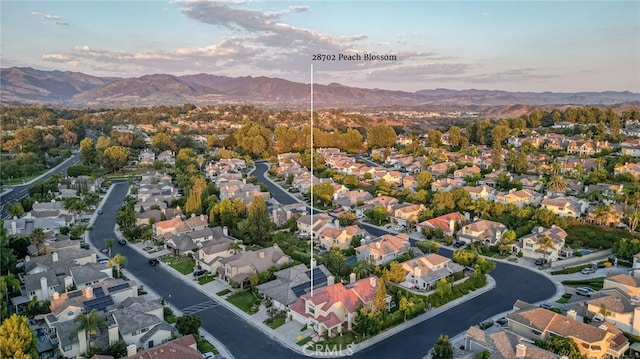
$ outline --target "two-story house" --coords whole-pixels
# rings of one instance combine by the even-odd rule
[[[407,252],[410,246],[408,234],[404,233],[401,233],[396,235],[386,234],[376,239],[369,243],[366,243],[356,248],[356,256],[359,261],[361,260],[370,259],[377,265],[388,263],[394,260]]]
[[[457,233],[458,240],[468,243],[480,242],[482,244],[491,245],[495,245],[502,239],[502,235],[507,231],[507,227],[502,223],[486,220],[478,220],[462,227],[458,234]]]
[[[241,252],[226,258],[220,259],[220,267],[216,270],[220,278],[229,283],[235,283],[243,288],[244,283],[248,281],[250,277],[264,271],[273,266],[278,266],[290,262],[291,258],[287,255],[274,243],[274,246],[253,251]]]
[[[430,291],[435,289],[436,282],[443,278],[452,278],[455,273],[464,272],[464,267],[454,262],[450,259],[434,253],[430,253],[401,263],[406,273],[406,280],[400,285],[422,291]]]
[[[442,230],[443,234],[451,236],[455,233],[456,225],[460,225],[465,222],[466,218],[459,212],[454,212],[447,214],[443,215],[421,222],[416,225],[416,229],[421,232],[424,227],[428,227],[434,230]]]
[[[521,237],[518,244],[514,244],[514,250],[522,252],[523,257],[535,259],[542,258],[552,261],[558,260],[560,250],[564,247],[567,234],[567,232],[561,228],[554,225],[550,228],[546,228],[539,226],[534,227],[531,234]]]

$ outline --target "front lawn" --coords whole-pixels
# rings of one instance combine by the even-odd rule
[[[582,280],[568,280],[562,281],[562,284],[572,286],[578,287],[579,286],[587,286],[595,290],[601,290],[603,287],[604,276],[599,278],[595,278]]]
[[[214,280],[215,276],[211,274],[205,274],[207,275],[200,276],[198,279],[198,283],[201,285],[211,282]]]
[[[259,306],[260,300],[250,289],[240,292],[236,293],[226,298],[226,300],[230,302],[245,312],[249,314],[253,314],[257,312]]]
[[[211,352],[215,354],[219,354],[219,351],[210,343],[205,339],[201,337],[199,338],[201,339],[197,339],[197,350],[202,353],[204,353]]]
[[[307,343],[312,340],[312,337],[310,336],[308,336],[302,339],[297,342],[297,345],[302,346],[306,344]]]
[[[192,273],[194,269],[195,265],[195,260],[192,258],[187,256],[183,257],[183,256],[166,255],[161,257],[162,261],[166,263],[181,273],[186,275]]]
[[[231,292],[231,290],[229,289],[224,289],[224,290],[217,292],[216,295],[221,296],[223,296]]]
[[[275,329],[285,324],[286,318],[286,313],[284,312],[280,312],[275,315],[273,319],[268,318],[270,319],[265,320],[265,324],[267,324],[270,328]]]
[[[326,351],[345,350],[351,345],[358,341],[355,334],[352,331],[342,332],[342,335],[338,335],[334,337],[325,339],[314,344],[313,347],[314,350],[323,352]]]

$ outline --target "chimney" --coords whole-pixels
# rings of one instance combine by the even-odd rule
[[[15,218],[11,223],[11,230],[12,230],[11,234],[16,235],[18,234],[17,229],[17,224],[15,220]]]
[[[195,213],[191,213],[190,219],[191,218],[195,218],[196,214],[195,216]]]
[[[226,236],[228,236],[228,228],[229,227],[225,226],[223,228],[223,234]]]
[[[59,253],[55,252],[50,253],[52,254],[52,261],[54,262],[58,262],[58,254]]]
[[[260,251],[259,253],[259,257],[262,259],[265,258],[265,253],[264,251]]]
[[[82,289],[83,297],[87,299],[89,299],[93,298],[93,291],[92,287],[86,287]]]
[[[450,219],[448,222],[449,231],[452,232],[456,231],[455,230],[455,221],[454,219]]]
[[[28,255],[26,255],[24,259],[25,262],[30,262],[30,256]]]
[[[136,355],[137,353],[137,348],[135,344],[129,344],[127,347],[127,357],[131,357]]]
[[[200,220],[203,221],[205,220],[204,214],[201,214],[200,216]]]
[[[48,288],[48,283],[47,278],[48,277],[44,276],[40,278],[40,287],[41,285],[42,298],[43,300],[48,298],[49,297]]]
[[[603,323],[604,324],[601,324],[598,328],[605,331],[609,331],[608,330],[607,326]]]
[[[335,228],[340,228],[339,220],[337,218],[336,220],[335,218],[334,223]]]
[[[360,240],[360,245],[365,245],[366,244],[366,240],[363,238],[361,239]]]
[[[377,277],[373,276],[369,278],[369,282],[371,287],[374,288],[377,286]]]
[[[356,281],[356,275],[355,273],[351,273],[349,276],[349,284],[354,284]]]
[[[526,346],[522,343],[520,343],[516,345],[516,358],[518,359],[522,359],[526,357]]]
[[[377,241],[375,245],[376,245],[376,248],[380,249],[381,247],[381,241]]]
[[[57,291],[53,293],[52,298],[54,300],[58,300],[60,297],[60,295]]]
[[[418,266],[414,266],[414,276],[419,277],[421,276],[421,268]]]
[[[111,324],[108,328],[108,338],[109,344],[111,344],[116,342],[119,340],[119,336],[118,325],[114,323],[115,324]]]
[[[327,286],[331,286],[331,285],[335,284],[335,277],[331,275],[329,276],[327,276]]]
[[[577,313],[576,311],[572,309],[572,310],[567,311],[567,317],[572,319],[577,320]]]

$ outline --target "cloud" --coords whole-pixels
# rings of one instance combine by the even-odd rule
[[[61,26],[65,26],[70,25],[66,22],[60,21],[60,16],[47,14],[43,14],[38,12],[32,12],[31,14],[42,19],[46,22]]]
[[[41,57],[43,60],[55,62],[68,62],[72,60],[72,57],[68,55],[62,54],[46,54]]]

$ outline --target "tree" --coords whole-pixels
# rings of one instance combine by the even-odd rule
[[[9,213],[10,217],[14,218],[18,218],[22,216],[25,212],[24,208],[21,202],[16,202],[9,207]]]
[[[383,221],[387,220],[388,214],[387,209],[381,206],[377,206],[372,209],[368,210],[365,211],[365,215],[373,220],[379,224],[377,225],[381,225]]]
[[[159,133],[151,137],[151,146],[155,153],[159,153],[168,150],[175,150],[175,143],[171,139],[166,133]]]
[[[130,151],[126,148],[121,146],[111,146],[104,150],[103,163],[104,167],[113,172],[117,171],[123,167],[128,163],[130,155]]]
[[[453,127],[450,127],[448,132],[449,134],[449,142],[450,146],[454,147],[458,147],[460,144],[462,135],[460,127],[456,126],[451,126]]]
[[[612,313],[604,303],[602,304],[601,304],[598,314],[604,319],[605,319],[613,314]]]
[[[25,359],[38,358],[37,340],[27,322],[27,317],[20,315],[14,314],[0,324],[0,357],[4,358]]]
[[[109,259],[108,264],[110,266],[116,266],[116,271],[118,279],[121,275],[120,270],[121,272],[121,267],[127,262],[127,258],[118,252],[116,255]]]
[[[384,269],[382,274],[381,279],[385,282],[389,281],[395,283],[399,283],[404,281],[406,277],[406,272],[400,263],[394,261],[390,263],[390,264],[388,269]]]
[[[234,255],[239,253],[242,252],[243,249],[241,241],[237,241],[237,240],[230,243],[229,242],[228,250],[231,254],[235,254]]]
[[[376,265],[372,258],[367,258],[360,260],[354,265],[353,269],[353,273],[355,273],[358,279],[366,278],[372,274],[376,270]]]
[[[374,316],[380,313],[384,313],[387,305],[386,300],[387,293],[386,292],[386,287],[383,279],[376,279],[375,277],[371,277],[370,280],[376,280],[378,281],[377,285],[372,302],[372,306],[371,308],[370,315]]]
[[[441,139],[442,137],[442,133],[437,130],[433,129],[428,131],[427,136],[426,143],[427,141],[427,146],[434,147],[439,147],[442,143]]]
[[[400,298],[399,305],[399,309],[404,315],[404,319],[405,321],[408,313],[414,305],[413,299],[408,299],[404,296]]]
[[[74,320],[74,322],[78,323],[78,327],[71,333],[72,336],[77,334],[82,331],[85,331],[87,343],[88,347],[91,347],[91,336],[99,333],[101,329],[107,329],[106,319],[97,309],[93,309],[87,314],[81,314],[77,316]]]
[[[544,238],[540,238],[538,242],[539,250],[543,253],[543,257],[546,263],[546,261],[547,252],[550,248],[552,250],[556,250],[556,248],[552,239],[548,237],[542,237]]]
[[[344,227],[352,225],[357,219],[357,217],[355,213],[350,211],[345,211],[338,216],[339,224]]]
[[[435,289],[436,293],[442,298],[452,293],[452,287],[451,283],[444,278],[441,278],[437,283],[436,281]]]
[[[453,359],[453,348],[449,340],[448,336],[442,334],[438,339],[430,353],[432,359]]]
[[[396,141],[397,136],[395,131],[392,127],[385,125],[377,125],[369,128],[367,135],[367,144],[369,148],[376,147],[390,147],[394,145]]]
[[[325,265],[329,272],[333,273],[337,275],[340,275],[344,264],[346,259],[343,253],[339,248],[334,246],[329,250],[322,254],[321,259],[320,257],[320,262]]]
[[[176,329],[183,335],[187,335],[191,334],[195,336],[195,337],[199,337],[199,329],[202,323],[201,319],[197,316],[193,315],[184,315],[177,318],[176,323]]]
[[[541,348],[562,356],[566,356],[570,359],[586,359],[587,356],[581,354],[578,346],[574,340],[568,337],[554,336],[547,340],[536,340],[535,345]]]
[[[271,220],[263,197],[256,196],[247,211],[247,218],[238,224],[238,228],[244,235],[244,244],[255,244],[266,245],[270,240],[276,226]]]
[[[558,193],[564,193],[566,189],[567,185],[563,178],[561,176],[557,175],[553,175],[549,180],[546,187],[550,191]]]
[[[343,184],[347,187],[352,190],[356,188],[360,185],[360,183],[358,179],[355,175],[348,175],[344,177]]]
[[[106,239],[105,240],[105,244],[108,250],[108,253],[111,258],[111,250],[114,244],[114,240],[112,238],[108,238]]]
[[[313,185],[314,199],[320,200],[325,206],[331,202],[333,198],[334,192],[334,186],[329,182],[324,182]]]
[[[97,151],[94,142],[91,138],[85,138],[80,141],[80,159],[83,164],[89,166],[93,164],[97,163]]]
[[[30,239],[30,243],[36,246],[37,253],[39,256],[41,247],[45,242],[47,235],[42,228],[35,228],[29,237]]]
[[[0,321],[8,317],[9,311],[9,303],[10,305],[9,297],[9,293],[14,291],[19,290],[21,284],[20,280],[13,274],[11,273],[6,275],[0,276],[0,298],[5,299],[0,301]]]
[[[422,241],[417,241],[416,245],[422,252],[426,254],[429,253],[438,253],[438,252],[440,248],[440,243],[437,242],[432,240],[426,240]]]
[[[432,175],[431,172],[427,171],[422,171],[416,176],[416,180],[417,184],[416,189],[421,190],[419,189],[429,190],[432,179]]]

